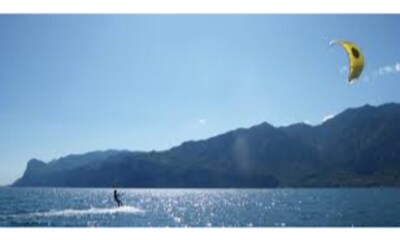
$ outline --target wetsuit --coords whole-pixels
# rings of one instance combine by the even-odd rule
[[[119,198],[119,193],[118,195],[117,190],[114,190],[114,200],[117,202],[118,206],[119,207],[123,205],[120,199]]]

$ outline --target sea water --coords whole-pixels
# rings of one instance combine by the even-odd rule
[[[0,188],[0,226],[15,226],[31,227],[35,226],[62,227],[316,227],[320,226],[331,227],[337,226],[344,227],[375,226],[396,227],[400,226],[400,189],[395,188],[323,189],[118,189],[122,194],[123,207],[117,207],[113,199],[113,189],[39,188]]]

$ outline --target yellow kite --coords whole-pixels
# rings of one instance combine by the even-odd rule
[[[330,45],[337,43],[341,45],[347,53],[349,61],[349,69],[348,82],[350,83],[358,78],[361,74],[364,67],[364,58],[362,53],[359,47],[353,43],[352,42],[339,40],[340,41],[331,41]]]

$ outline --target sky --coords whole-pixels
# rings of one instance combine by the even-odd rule
[[[37,158],[46,162],[69,154],[111,149],[140,150],[164,150],[190,140],[205,139],[232,130],[267,122],[275,126],[284,126],[299,122],[316,125],[350,107],[358,107],[366,104],[378,105],[390,102],[400,102],[400,15],[156,15],[143,15],[0,15],[0,185],[9,184],[22,175],[29,159]],[[364,53],[365,67],[360,79],[354,84],[347,84],[347,55],[338,45],[330,46],[329,42],[336,39],[354,41]]]

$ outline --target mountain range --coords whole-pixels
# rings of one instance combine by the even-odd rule
[[[389,103],[378,106],[365,105],[361,107],[348,109],[319,125],[313,126],[301,123],[283,127],[275,127],[265,122],[249,128],[240,128],[205,140],[189,141],[165,151],[137,152],[112,150],[65,156],[47,163],[37,159],[30,160],[22,177],[11,185],[16,187],[29,186],[68,187],[110,187],[173,188],[177,187],[200,188],[242,188],[305,187],[357,187],[380,186],[400,186],[400,104]]]

